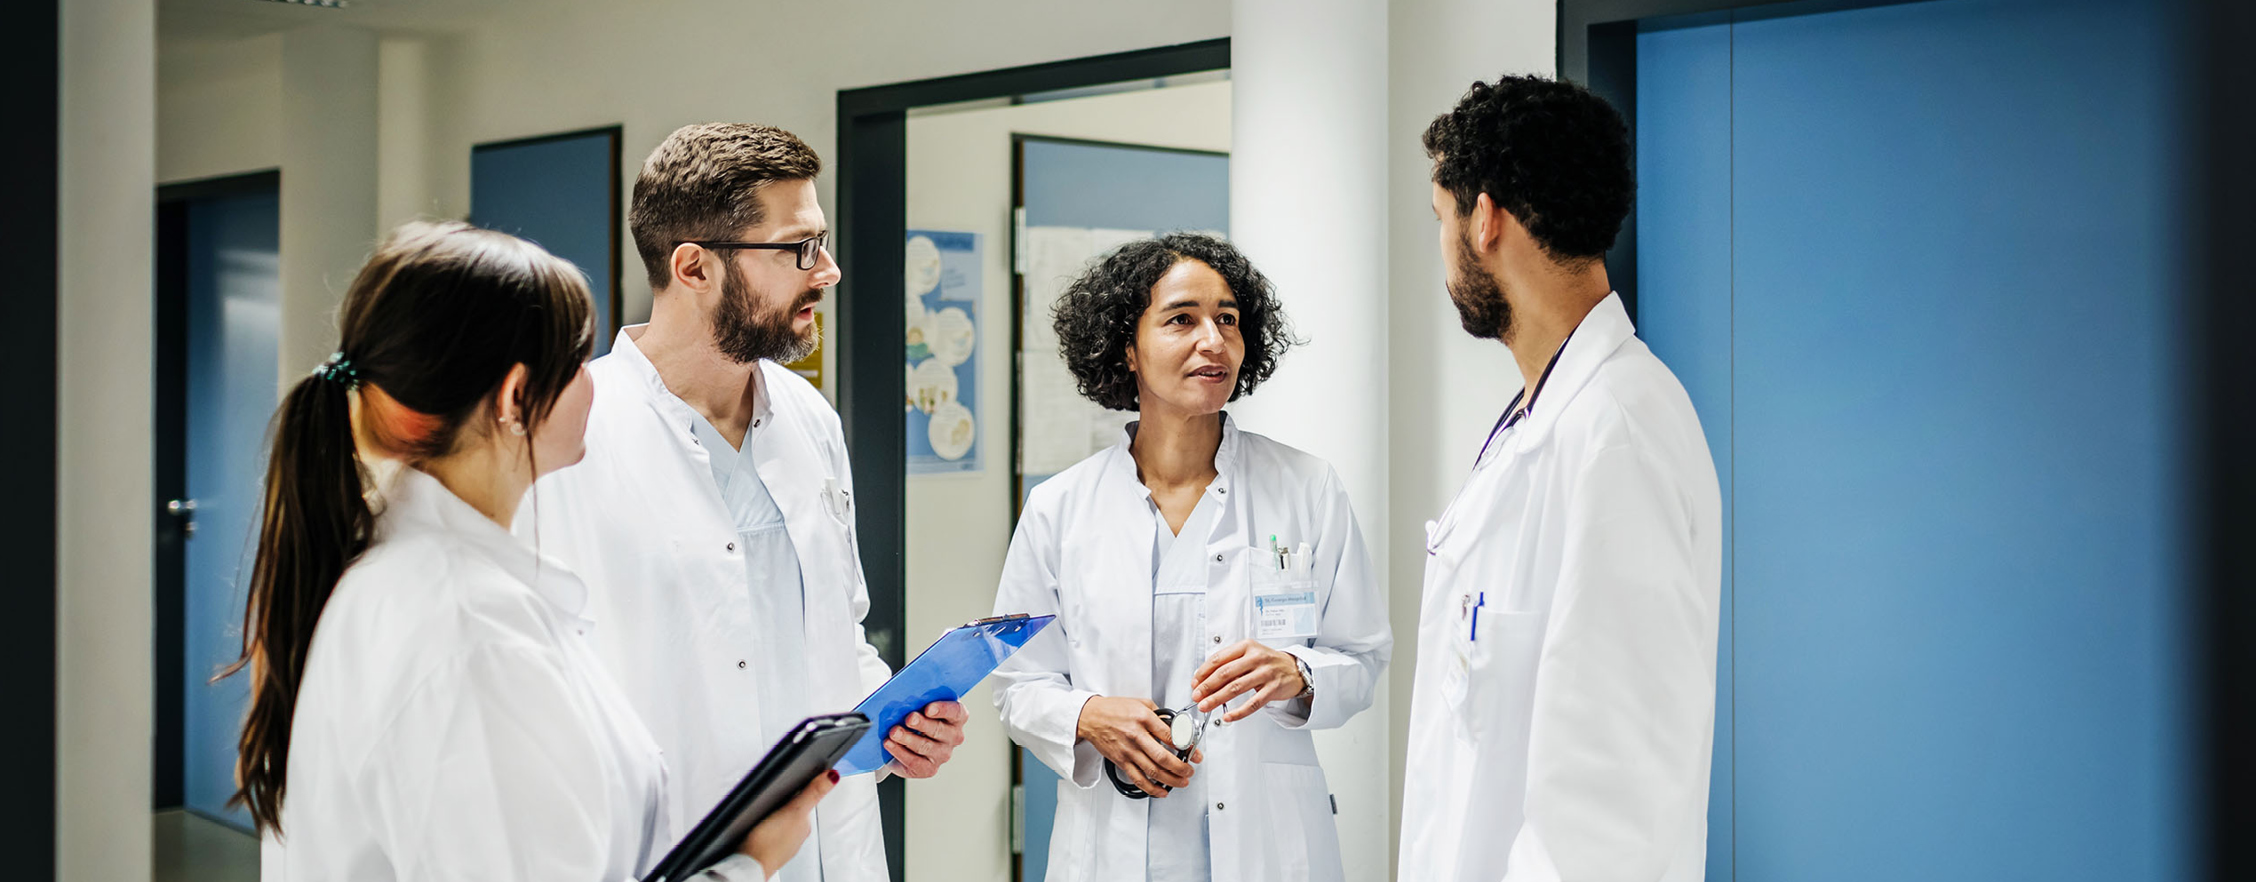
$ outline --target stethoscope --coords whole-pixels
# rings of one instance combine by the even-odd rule
[[[1194,706],[1178,709],[1156,708],[1153,713],[1169,726],[1171,749],[1178,758],[1187,762],[1202,740],[1209,714],[1200,711]],[[1150,795],[1142,789],[1123,780],[1118,774],[1114,763],[1107,758],[1104,765],[1106,776],[1118,792],[1131,799],[1147,799]],[[1163,790],[1169,789],[1165,785],[1154,780],[1153,785]]]

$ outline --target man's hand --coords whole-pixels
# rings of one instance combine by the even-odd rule
[[[1194,770],[1192,764],[1203,760],[1202,752],[1194,752],[1191,764],[1178,758],[1169,745],[1171,737],[1168,726],[1154,713],[1155,703],[1145,699],[1110,697],[1095,697],[1086,702],[1077,721],[1077,738],[1090,744],[1103,756],[1112,761],[1122,779],[1156,798],[1165,798],[1171,789],[1187,786]]]
[[[1192,695],[1201,711],[1210,713],[1240,695],[1250,694],[1253,698],[1221,719],[1227,723],[1236,722],[1250,716],[1272,701],[1289,700],[1308,686],[1293,655],[1252,640],[1246,640],[1219,651],[1205,662],[1194,674],[1195,685]]]
[[[968,712],[958,703],[951,700],[930,703],[920,712],[912,712],[902,724],[893,728],[888,734],[885,746],[892,756],[896,772],[908,778],[930,778],[952,757],[953,749],[964,742],[963,726],[968,720]]]

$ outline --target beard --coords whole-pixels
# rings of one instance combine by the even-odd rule
[[[723,282],[723,295],[714,317],[714,343],[723,355],[740,364],[748,364],[764,359],[787,363],[799,360],[811,354],[818,346],[817,326],[811,324],[803,333],[793,330],[793,318],[799,310],[821,300],[822,289],[807,290],[781,309],[763,309],[764,298],[755,293],[739,273],[730,272]]]
[[[1474,337],[1484,339],[1505,340],[1511,332],[1512,311],[1503,289],[1493,276],[1481,268],[1467,237],[1460,235],[1456,268],[1446,283],[1447,294],[1459,312],[1462,328]]]

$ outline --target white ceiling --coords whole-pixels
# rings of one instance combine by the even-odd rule
[[[331,24],[391,32],[440,32],[458,30],[511,9],[537,9],[544,5],[537,0],[347,0],[346,8],[334,9],[263,0],[157,0],[158,34],[164,38],[209,39],[235,39],[319,24]]]

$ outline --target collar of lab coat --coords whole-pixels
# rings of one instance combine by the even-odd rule
[[[676,439],[688,443],[694,441],[694,420],[703,418],[692,407],[672,393],[646,355],[642,353],[631,334],[647,327],[646,323],[622,328],[616,337],[611,351],[644,384],[649,400],[668,420],[668,425],[676,429]],[[755,383],[754,420],[765,421],[771,409],[769,384],[763,380]],[[764,371],[766,365],[764,361],[754,373]],[[706,455],[700,450],[696,452],[701,459]]]
[[[1618,292],[1612,293],[1589,311],[1570,336],[1533,406],[1510,443],[1513,451],[1525,452],[1548,438],[1559,417],[1578,393],[1596,374],[1602,365],[1635,333],[1620,297]]]
[[[394,541],[433,533],[477,551],[514,578],[527,585],[564,614],[586,619],[588,596],[586,586],[561,562],[536,552],[508,530],[490,520],[452,492],[436,478],[416,468],[401,467],[381,494],[383,509],[376,522],[377,541]]]
[[[1209,487],[1209,492],[1219,489],[1226,494],[1233,476],[1239,448],[1239,434],[1226,410],[1222,415],[1223,424],[1221,440],[1216,453],[1214,465],[1217,475]],[[1148,499],[1151,493],[1138,474],[1131,448],[1140,421],[1131,421],[1123,427],[1111,466],[1115,477],[1140,490],[1142,498]]]

